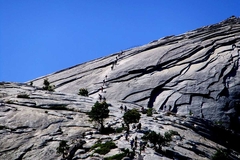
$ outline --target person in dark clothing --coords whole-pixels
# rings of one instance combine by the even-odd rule
[[[123,108],[122,104],[120,107],[121,111],[122,114]]]
[[[106,97],[103,97],[103,101],[106,101]]]
[[[132,149],[133,149],[134,141],[134,140],[133,138],[130,142],[131,148]]]
[[[127,109],[127,106],[125,105],[124,110],[126,113]]]
[[[137,130],[141,130],[141,123],[138,123],[137,128]]]
[[[99,99],[101,102],[102,99],[102,95],[100,93],[99,95]]]

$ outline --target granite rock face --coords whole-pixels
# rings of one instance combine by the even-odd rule
[[[240,41],[240,18],[231,17],[226,20],[217,24],[200,28],[177,36],[169,36],[139,47],[123,51],[50,74],[25,83],[18,83],[0,82],[0,159],[27,160],[62,159],[61,155],[55,152],[60,142],[64,139],[70,147],[67,153],[67,159],[75,159],[98,160],[122,153],[125,148],[131,150],[130,139],[138,138],[135,159],[151,160],[156,159],[210,159],[220,149],[225,149],[230,159],[240,159],[240,151],[239,147],[240,141],[239,127],[240,111],[240,71],[239,67]],[[125,106],[130,109],[154,108],[152,117],[142,113],[140,121],[142,126],[140,130],[135,129],[133,124],[130,125],[129,141],[125,139],[126,134],[122,131],[105,134],[100,134],[95,123],[90,122],[87,114],[96,101],[100,100],[99,95],[106,100],[109,105],[110,114],[109,118],[105,119],[104,126],[116,130],[122,127],[124,111],[118,108]],[[161,151],[156,152],[153,144],[148,142],[144,151],[140,152],[139,147],[142,135],[149,131],[154,131],[163,135],[172,131],[179,133],[173,136],[170,141],[162,145]],[[99,141],[104,142],[111,141],[116,144],[116,148],[112,149],[106,154],[93,153],[97,150],[90,148]],[[43,83],[46,78],[54,88],[54,92],[43,90]],[[89,90],[89,96],[85,97],[78,95],[80,87]],[[130,159],[128,156],[122,159]]]
[[[80,88],[86,88],[90,92],[90,96],[97,98],[99,93],[108,99],[112,99],[124,102],[134,103],[140,106],[154,108],[159,111],[166,110],[182,115],[190,114],[199,117],[222,123],[226,126],[234,128],[239,124],[239,115],[240,75],[239,63],[240,45],[240,18],[230,17],[230,18],[217,24],[204,27],[176,36],[171,36],[156,40],[146,45],[123,51],[79,65],[33,80],[33,85],[41,87],[44,78],[48,78],[50,82],[56,86],[56,91],[67,93],[77,93]],[[103,93],[99,92],[103,86]]]
[[[162,112],[155,112],[151,117],[141,113],[140,123],[143,125],[139,131],[131,125],[128,141],[126,140],[124,132],[115,132],[108,134],[100,134],[95,124],[90,122],[86,112],[90,111],[97,99],[88,97],[84,97],[74,94],[44,91],[40,88],[33,87],[26,84],[12,83],[0,83],[0,90],[1,95],[0,100],[0,159],[27,160],[58,159],[62,159],[62,155],[55,151],[59,145],[60,141],[65,140],[70,147],[67,155],[68,159],[83,160],[81,159],[91,160],[95,159],[100,160],[122,153],[124,149],[132,150],[130,143],[130,139],[138,138],[135,159],[141,159],[145,160],[152,159],[210,159],[215,153],[220,148],[224,149],[228,148],[228,154],[232,159],[236,159],[240,158],[240,150],[238,146],[240,142],[240,136],[232,132],[201,118],[197,118],[192,116],[178,116],[171,112],[166,111]],[[173,136],[171,141],[162,146],[162,152],[157,154],[152,143],[147,143],[145,150],[140,153],[139,147],[141,139],[145,132],[152,130],[163,135],[171,130],[179,134]],[[110,117],[105,120],[104,126],[116,129],[122,127],[124,111],[119,110],[119,106],[125,105],[130,109],[134,108],[139,109],[138,105],[130,103],[108,100],[110,113]],[[96,153],[90,148],[99,141],[105,142],[110,141],[116,143],[116,148],[111,149],[109,153],[101,155]],[[129,160],[129,157],[124,158]]]

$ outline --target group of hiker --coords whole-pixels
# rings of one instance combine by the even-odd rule
[[[124,113],[125,112],[128,110],[126,104],[123,109],[123,105],[120,106],[121,114],[124,109]]]
[[[118,59],[118,57],[115,58],[117,59],[113,62],[112,63],[111,70],[113,70],[115,65],[117,65]]]
[[[130,141],[131,148],[133,151],[134,153],[138,147],[138,138],[136,135],[134,139],[133,137]],[[144,143],[141,139],[139,143],[139,147],[140,155],[142,151],[145,151],[146,143]]]
[[[103,79],[103,83],[99,90],[103,93],[104,91],[103,92],[104,86],[107,86],[107,76],[106,74],[104,81]],[[106,101],[106,97],[104,97],[100,94],[98,94],[100,102],[101,101],[103,101],[101,100]]]
[[[111,70],[113,70],[114,66],[118,64],[117,63],[119,59],[118,57],[120,57],[123,53],[123,51],[122,51],[117,55],[116,59],[112,62]],[[107,76],[106,74],[105,79],[103,79],[103,83],[99,90],[100,91],[103,93],[104,92],[103,89],[104,91],[104,86],[107,86],[108,85],[107,80]],[[99,99],[100,101],[105,100],[107,99],[104,97],[100,94],[99,95]]]
[[[112,62],[111,70],[115,69],[114,68],[114,66],[116,66],[119,59],[118,57],[120,57],[123,53],[123,51],[122,51],[117,55],[116,59]]]

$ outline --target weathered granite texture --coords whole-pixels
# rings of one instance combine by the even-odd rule
[[[82,64],[74,66],[40,78],[33,80],[33,85],[41,87],[44,78],[48,78],[50,82],[56,86],[56,91],[67,93],[77,93],[80,88],[87,88],[90,93],[90,97],[98,98],[99,90],[103,85],[103,95],[108,99],[112,99],[124,102],[134,103],[146,107],[152,107],[158,110],[168,110],[176,113],[180,115],[185,115],[190,113],[197,117],[209,119],[215,122],[220,122],[226,126],[234,128],[239,125],[240,114],[239,110],[240,80],[239,57],[240,49],[240,18],[230,17],[231,18],[217,24],[204,27],[176,36],[170,36],[157,40],[145,45],[120,52]],[[105,86],[102,80],[106,80]]]
[[[130,141],[125,140],[125,136],[124,132],[105,135],[99,134],[94,123],[90,122],[86,114],[91,108],[97,99],[80,96],[76,94],[71,94],[56,92],[49,92],[25,84],[11,83],[0,83],[0,159],[13,160],[40,160],[61,159],[61,155],[55,152],[61,140],[66,140],[70,146],[71,158],[77,160],[85,159],[87,160],[100,159],[121,153],[123,148],[131,150]],[[228,148],[230,157],[237,159],[240,158],[240,150],[238,146],[240,142],[240,136],[230,131],[213,124],[209,121],[191,116],[177,116],[171,112],[166,111],[164,112],[156,113],[149,117],[145,114],[141,114],[141,119],[142,127],[140,131],[130,128],[129,140],[138,136],[138,147],[136,150],[136,159],[150,160],[155,159],[211,159],[218,148]],[[148,143],[145,150],[139,156],[139,144],[144,131],[152,130],[162,134],[170,130],[177,131],[180,135],[173,136],[172,141],[162,147],[162,153],[160,154],[155,152],[152,144]],[[110,117],[105,120],[105,127],[109,126],[116,129],[122,126],[123,121],[122,117],[124,113],[118,107],[125,104],[129,109],[134,108],[139,108],[139,106],[131,103],[124,103],[112,100],[109,100],[110,105]],[[98,140],[107,141],[111,140],[118,146],[105,155],[101,155],[94,153],[90,149]],[[19,98],[19,95],[27,95],[29,96],[24,98]]]

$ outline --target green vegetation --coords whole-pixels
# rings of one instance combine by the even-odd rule
[[[94,121],[100,124],[100,131],[101,133],[104,129],[104,124],[103,126],[104,120],[104,119],[109,117],[109,111],[108,107],[109,105],[104,101],[100,103],[97,101],[94,105],[91,110],[88,114],[90,119],[93,121]]]
[[[230,160],[230,159],[226,150],[221,149],[217,149],[217,150],[213,156],[212,155],[211,160]]]
[[[27,94],[20,94],[16,96],[18,97],[16,98],[29,98],[29,95]]]
[[[170,130],[166,132],[165,131],[164,136],[165,140],[168,142],[172,140],[172,136],[175,135],[181,135],[176,131]]]
[[[137,109],[132,109],[127,111],[126,111],[123,116],[124,121],[127,127],[127,133],[129,133],[129,125],[132,123],[138,123],[141,116],[141,115]]]
[[[44,89],[42,90],[54,91],[54,86],[50,85],[50,83],[47,78],[45,79],[44,80],[43,85],[45,86],[41,87]]]
[[[125,130],[127,129],[124,127],[118,127],[120,128],[116,128],[115,131],[117,133],[121,133]]]
[[[88,90],[84,88],[82,88],[80,89],[79,90],[78,96],[79,95],[88,97]]]
[[[107,154],[111,149],[117,148],[116,144],[112,141],[108,141],[104,143],[99,142],[92,146],[91,149],[91,150],[95,149],[94,153],[97,153],[103,155]]]
[[[124,152],[122,153],[121,153],[114,155],[110,157],[104,158],[104,160],[121,160],[125,157],[129,157],[130,159],[134,159],[135,153],[136,152],[131,151],[130,152],[128,148],[126,149],[121,150]]]
[[[220,119],[219,121],[215,121],[215,124],[221,126],[223,125],[223,123]]]
[[[161,151],[161,147],[162,145],[166,145],[166,143],[172,140],[172,136],[174,135],[178,135],[180,134],[176,131],[170,130],[167,132],[166,131],[163,137],[160,133],[155,133],[157,132],[153,131],[146,132],[142,138],[143,140],[148,141],[153,144],[156,151]]]
[[[165,145],[166,140],[165,139],[160,133],[156,133],[155,131],[151,131],[147,133],[145,133],[145,135],[141,138],[144,140],[148,141],[153,144],[155,149],[157,150],[155,151],[161,150],[161,147],[164,143]],[[158,144],[158,149],[157,147]]]
[[[68,143],[67,145],[67,141],[63,140],[61,142],[60,140],[59,146],[56,148],[57,152],[57,153],[62,154],[62,156],[64,159],[67,154],[69,149]]]
[[[147,116],[152,116],[153,112],[153,108],[148,108],[147,112]]]

